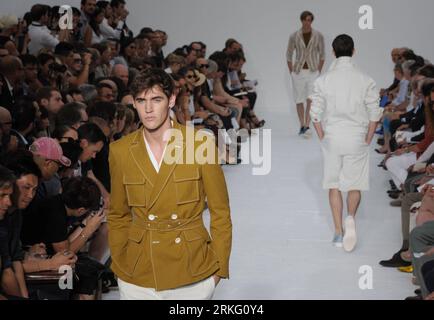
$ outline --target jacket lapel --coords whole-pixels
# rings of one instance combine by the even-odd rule
[[[130,146],[129,151],[134,161],[142,174],[151,186],[153,188],[157,179],[157,173],[154,168],[149,157],[144,140],[142,133],[142,128],[136,132],[136,136]]]

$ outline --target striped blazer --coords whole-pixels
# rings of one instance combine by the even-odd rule
[[[295,63],[293,63],[293,70],[297,75],[301,70],[306,62],[309,68],[312,72],[318,71],[319,64],[321,60],[325,60],[325,55],[324,38],[322,34],[316,30],[312,29],[312,34],[311,38],[307,47],[306,47],[303,36],[302,30],[301,29],[294,33],[290,36],[287,51],[287,62],[293,62],[293,54],[295,49],[296,53],[296,58]]]

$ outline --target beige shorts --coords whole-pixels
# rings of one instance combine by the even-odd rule
[[[323,186],[324,189],[338,189],[343,192],[353,191],[357,190],[361,191],[365,191],[369,190],[369,145],[367,145],[363,136],[357,137],[348,137],[342,135],[333,137],[325,136],[321,143],[321,147],[323,154],[324,165]]]
[[[294,73],[296,72],[291,73],[292,79],[293,93],[296,105],[297,104],[305,103],[310,95],[313,93],[313,87],[314,81],[319,77],[319,72],[312,72],[308,69],[302,69],[299,74]]]

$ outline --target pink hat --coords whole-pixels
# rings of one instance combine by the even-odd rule
[[[55,139],[44,137],[35,140],[29,149],[34,155],[40,156],[48,160],[59,161],[63,165],[67,167],[71,166],[71,161],[67,157],[63,156],[63,152],[61,147],[59,143]]]

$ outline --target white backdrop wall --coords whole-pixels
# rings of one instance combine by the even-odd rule
[[[178,47],[199,39],[208,44],[208,53],[222,49],[226,38],[233,37],[240,41],[244,46],[247,56],[246,71],[251,79],[258,79],[260,84],[259,109],[289,108],[292,103],[290,92],[290,82],[285,59],[285,53],[289,34],[300,27],[299,15],[304,10],[311,10],[315,15],[314,27],[325,35],[328,65],[332,59],[331,43],[334,37],[341,33],[349,33],[355,40],[357,53],[356,58],[358,65],[375,79],[380,87],[388,85],[392,78],[392,63],[390,59],[390,50],[394,47],[408,46],[428,59],[434,61],[434,41],[432,41],[434,0],[326,0],[241,0],[237,1],[231,0],[126,0],[130,13],[128,24],[136,33],[144,26],[165,30],[169,35],[169,42],[164,50],[165,55]],[[26,0],[0,1],[0,14],[10,13],[21,15],[35,3],[80,5],[80,0]],[[362,31],[358,27],[359,7],[367,4],[372,6],[374,17],[374,29]]]

